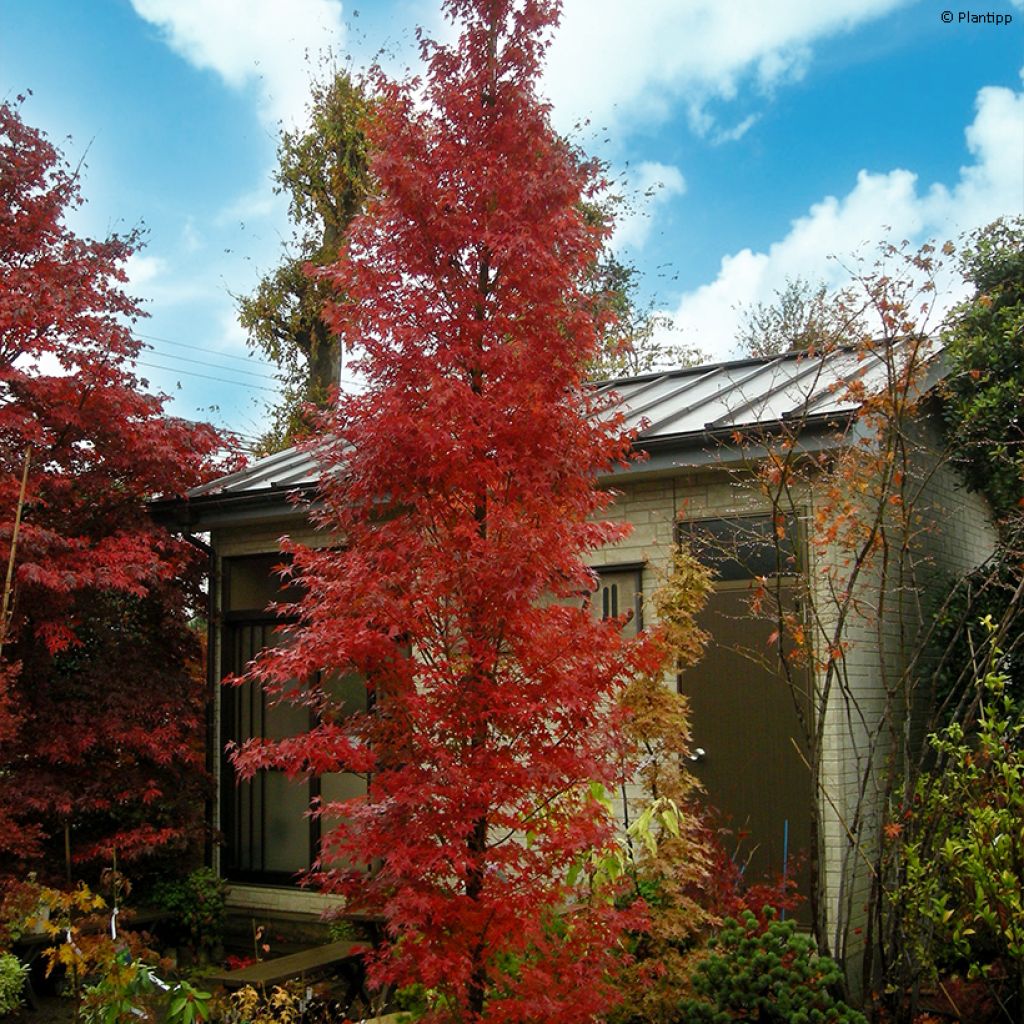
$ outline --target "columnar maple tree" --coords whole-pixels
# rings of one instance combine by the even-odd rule
[[[77,236],[66,223],[67,212],[81,203],[78,178],[42,133],[24,124],[18,104],[3,103],[0,110],[0,562],[9,573],[0,628],[0,845],[7,866],[68,842],[79,861],[108,855],[115,845],[126,859],[180,839],[188,821],[195,821],[195,794],[202,775],[202,755],[196,744],[201,722],[202,684],[187,667],[197,645],[185,618],[196,553],[152,522],[143,505],[148,496],[178,494],[202,478],[218,441],[212,429],[171,418],[131,368],[140,344],[130,331],[140,306],[124,292],[125,261],[139,244],[137,233],[97,241]]]
[[[620,420],[586,391],[584,367],[596,349],[599,325],[579,288],[602,243],[602,230],[584,219],[580,201],[594,194],[597,170],[553,131],[535,83],[560,4],[546,0],[446,0],[444,10],[462,26],[457,46],[423,42],[424,82],[375,81],[379,104],[368,126],[374,193],[331,276],[340,297],[330,321],[345,342],[363,346],[367,393],[340,398],[316,447],[323,478],[313,516],[326,533],[324,548],[293,547],[294,567],[307,589],[288,643],[259,660],[251,676],[283,699],[302,700],[320,712],[318,725],[300,738],[249,744],[236,760],[245,772],[271,765],[298,774],[351,770],[370,776],[369,798],[321,808],[327,834],[319,881],[386,915],[389,942],[372,968],[376,981],[421,982],[436,994],[435,1013],[459,1020],[587,1021],[611,998],[605,972],[620,920],[610,903],[582,903],[563,917],[571,869],[611,840],[613,821],[588,783],[613,784],[620,747],[612,700],[627,679],[662,662],[655,639],[623,640],[618,622],[593,622],[584,598],[594,583],[581,558],[627,529],[593,517],[612,500],[594,478],[629,456]],[[360,672],[372,698],[365,714],[338,706],[332,679]]]

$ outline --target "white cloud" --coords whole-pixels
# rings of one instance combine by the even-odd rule
[[[134,253],[125,261],[125,271],[128,277],[126,288],[127,293],[147,304],[148,308],[166,307],[205,299],[217,293],[217,286],[201,276],[195,274],[191,266],[174,266],[162,257],[148,254]]]
[[[204,0],[131,0],[137,15],[159,27],[170,47],[196,67],[214,72],[235,89],[255,87],[259,93],[261,116],[272,126],[281,120],[289,125],[300,124],[309,94],[310,73],[325,53],[341,54],[346,37],[341,0]]]
[[[730,142],[735,142],[742,138],[759,119],[759,115],[749,115],[733,127],[727,129],[723,128],[716,131],[711,141],[713,145],[719,145]]]
[[[719,357],[730,356],[739,318],[738,307],[771,300],[789,278],[800,277],[839,286],[848,276],[841,259],[887,238],[894,241],[906,239],[917,245],[932,238],[941,242],[1004,215],[1024,211],[1024,92],[988,86],[977,94],[975,119],[964,131],[973,162],[961,168],[958,181],[950,187],[939,182],[921,190],[916,174],[902,168],[879,174],[861,170],[854,187],[842,199],[829,195],[792,223],[789,233],[760,253],[747,248],[723,258],[716,279],[684,295],[673,317],[687,339]]]
[[[671,198],[683,194],[686,189],[685,179],[677,167],[655,162],[642,162],[626,174],[627,207],[617,220],[611,245],[617,250],[627,246],[639,252],[644,246],[653,227],[653,214],[657,207],[668,203]]]
[[[234,224],[244,226],[246,222],[270,218],[284,223],[287,209],[287,200],[274,191],[271,183],[267,182],[238,196],[215,214],[213,223],[218,227]]]
[[[192,254],[197,252],[203,248],[204,244],[203,236],[197,227],[194,216],[189,215],[186,219],[182,227],[180,236],[181,244],[185,252]]]
[[[128,292],[139,292],[159,278],[166,270],[166,261],[159,257],[136,252],[131,254],[125,262],[124,268],[128,278]]]
[[[565,0],[563,21],[552,45],[545,83],[562,129],[588,117],[600,126],[628,126],[636,121],[656,122],[665,118],[681,98],[688,103],[693,128],[704,133],[714,125],[704,109],[707,100],[735,98],[742,80],[750,78],[763,92],[804,75],[814,42],[849,31],[886,14],[912,0],[772,0],[644,0],[626,5],[619,0]]]
[[[242,355],[250,352],[248,345],[248,334],[239,322],[237,309],[233,300],[230,304],[221,309],[215,318],[217,326],[210,339],[211,351]],[[260,372],[272,373],[271,369],[261,366],[254,366]]]

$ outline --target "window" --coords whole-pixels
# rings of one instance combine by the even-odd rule
[[[684,521],[677,526],[677,538],[687,543],[697,560],[712,570],[716,582],[727,582],[792,575],[799,571],[797,525],[795,516],[785,515],[779,524],[781,536],[777,535],[775,520],[771,514]]]
[[[226,755],[222,756],[221,817],[226,846],[223,856],[224,873],[235,880],[294,885],[297,874],[308,868],[316,857],[320,840],[319,822],[308,814],[311,802],[318,798],[333,802],[366,793],[363,778],[347,773],[336,773],[305,781],[290,780],[281,772],[266,769],[247,781],[236,782],[232,765]],[[269,603],[297,600],[302,588],[293,583],[283,590],[274,569],[283,563],[281,554],[224,559],[222,598],[222,676],[242,673],[249,662],[263,649],[287,641],[287,634],[278,629],[284,621],[266,610]],[[237,687],[224,687],[221,693],[221,741],[241,743],[251,738],[281,739],[303,732],[315,724],[312,712],[303,706],[269,699],[258,685],[247,683]],[[348,712],[366,707],[366,688],[357,677],[344,677],[329,683],[328,688]]]
[[[593,614],[599,620],[614,618],[629,613],[631,617],[622,630],[625,636],[635,636],[643,627],[642,589],[644,562],[611,565],[594,568],[598,575],[598,584],[591,598],[590,607]]]

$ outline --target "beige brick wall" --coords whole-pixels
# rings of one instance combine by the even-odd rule
[[[910,682],[905,672],[905,653],[919,643],[934,606],[947,593],[949,581],[983,562],[994,550],[996,535],[984,500],[966,489],[946,461],[936,428],[929,423],[912,442],[914,503],[917,514],[904,582],[881,584],[882,562],[876,559],[860,578],[856,605],[845,626],[844,637],[850,644],[844,676],[829,695],[824,732],[821,781],[826,896],[833,931],[863,910],[870,881],[863,856],[871,857],[880,820],[881,773],[891,752],[884,724],[891,700],[904,700],[911,713],[922,704],[919,694],[900,690]],[[636,524],[629,539],[595,554],[593,565],[644,560],[647,567],[644,578],[647,623],[652,621],[650,598],[670,560],[675,519],[767,512],[767,505],[744,475],[711,469],[640,483],[619,482],[620,494],[611,515]],[[835,602],[827,590],[826,565],[840,563],[846,555],[833,548],[811,557],[810,576],[826,635]],[[807,531],[816,509],[816,495],[805,491],[792,500]]]
[[[885,773],[891,763],[898,774],[903,767],[892,741],[892,727],[922,740],[922,716],[929,696],[908,668],[908,658],[924,644],[933,611],[955,578],[985,561],[994,549],[996,535],[984,500],[966,489],[947,460],[935,425],[927,421],[908,441],[910,452],[906,497],[914,518],[904,526],[895,514],[888,519],[888,553],[877,553],[859,579],[844,636],[850,645],[842,675],[828,701],[823,745],[825,752],[822,775],[824,860],[833,938],[846,925],[861,926],[871,878],[865,860],[874,854],[884,811]],[[811,577],[818,581],[816,599],[828,622],[835,603],[825,583],[830,580],[841,589],[850,576],[843,562],[850,554],[835,547],[821,553]]]

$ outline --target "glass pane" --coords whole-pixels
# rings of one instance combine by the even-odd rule
[[[339,676],[332,676],[325,679],[323,683],[324,690],[330,695],[335,704],[335,709],[345,715],[358,711],[366,711],[368,704],[367,690],[363,677],[355,672]]]
[[[266,698],[264,702],[263,735],[266,739],[278,740],[294,736],[306,731],[309,727],[309,711],[305,706],[297,705],[284,701],[277,701]]]
[[[304,780],[290,780],[279,772],[266,772],[261,776],[264,789],[263,844],[263,869],[267,871],[296,872],[309,868],[310,833],[311,823],[306,813],[309,807],[309,786]]]
[[[326,774],[321,777],[321,798],[324,803],[337,802],[354,798],[365,796],[367,789],[365,779],[361,776],[347,772]]]
[[[269,554],[226,559],[224,563],[224,611],[265,611],[270,602],[285,602],[297,599],[302,589],[293,582],[284,590],[280,576],[274,571],[288,561],[283,554]]]
[[[258,869],[260,853],[257,840],[259,835],[261,813],[262,787],[258,780],[240,782],[234,789],[235,826],[232,834],[231,851],[235,866],[243,870]]]
[[[291,703],[285,699],[265,695],[259,686],[247,682],[237,687],[234,698],[236,709],[235,719],[231,724],[230,738],[240,741],[255,737],[280,739],[295,735],[307,729],[309,724],[309,712],[305,706]],[[240,671],[265,647],[272,647],[287,641],[287,637],[268,624],[237,624],[232,629],[235,641],[233,655],[235,670]],[[284,693],[294,692],[298,685],[294,683],[285,687]]]
[[[363,798],[367,792],[367,786],[364,777],[349,773],[332,773],[321,777],[321,797],[324,804],[341,802],[345,800]],[[339,816],[331,815],[321,820],[324,836],[342,820]],[[330,863],[336,867],[344,867],[347,862],[341,858],[331,858]]]
[[[226,781],[234,774],[227,764],[224,794],[225,827],[230,840],[227,861],[234,870],[256,874],[273,872],[292,874],[310,866],[310,822],[306,814],[309,805],[310,785],[306,780],[289,781],[278,772],[261,771],[251,780],[232,785]],[[282,739],[305,731],[309,725],[309,712],[306,707],[269,698],[258,685],[246,683],[223,692],[224,738],[241,742],[256,737]],[[230,624],[226,631],[227,671],[241,671],[262,648],[287,642],[287,637],[276,631],[273,623],[239,622]]]
[[[683,522],[679,524],[679,538],[688,544],[697,560],[712,569],[717,581],[734,581],[793,574],[798,571],[796,525],[795,517],[785,516],[781,529],[782,536],[777,536],[774,519],[770,514]]]

